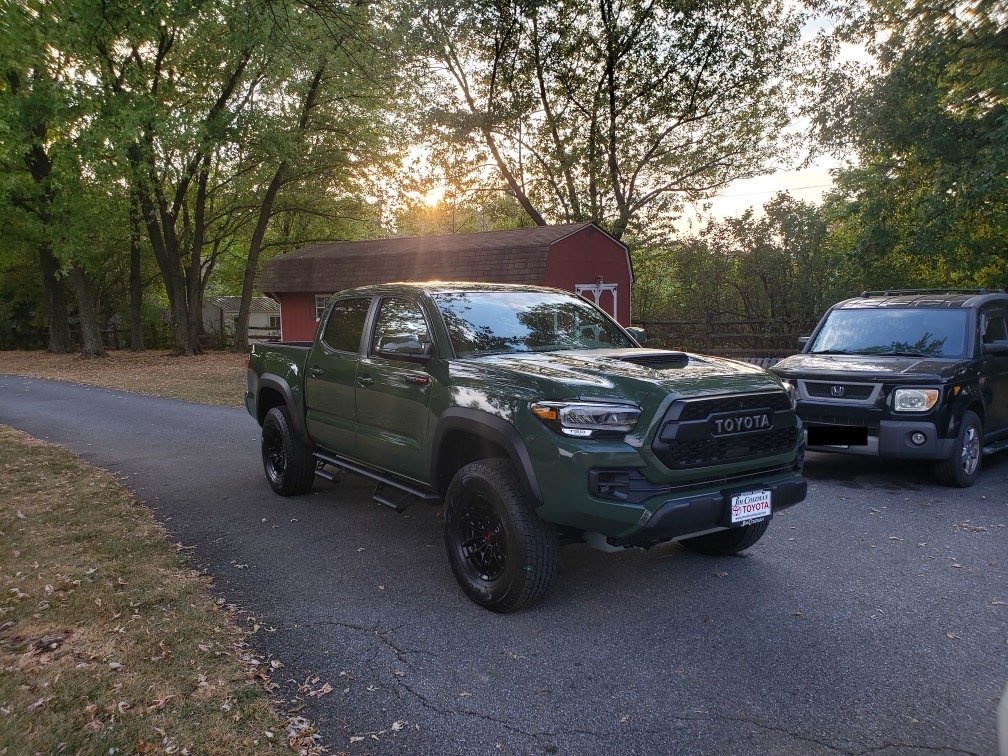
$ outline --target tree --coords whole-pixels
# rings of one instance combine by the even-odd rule
[[[837,217],[839,225],[874,286],[900,281],[923,285],[1004,286],[1008,281],[1008,54],[1008,32],[1004,26],[1008,8],[1003,2],[918,0],[905,5],[875,0],[863,7],[842,9],[836,39],[823,39],[825,60],[835,60],[836,40],[862,44],[872,55],[874,66],[834,63],[814,112],[815,135],[821,144],[838,152],[852,151],[858,164],[839,174],[833,205],[844,203],[847,209]]]
[[[643,214],[666,215],[686,201],[706,197],[734,179],[759,174],[782,149],[777,136],[788,120],[785,73],[797,50],[802,16],[781,0],[760,0],[745,5],[667,0],[617,2],[574,0],[546,4],[524,0],[442,1],[411,6],[428,53],[445,71],[430,117],[445,136],[479,142],[513,196],[534,222],[594,220],[621,238]]]
[[[396,49],[402,45],[401,30],[365,3],[310,9],[292,5],[286,9],[285,33],[274,43],[270,75],[250,117],[247,142],[253,146],[247,160],[256,165],[256,185],[249,190],[256,200],[241,287],[241,305],[235,328],[234,351],[246,351],[249,310],[269,225],[278,209],[283,213],[304,212],[316,208],[297,203],[296,190],[326,199],[330,211],[340,208],[340,200],[369,193],[373,172],[385,161],[389,150],[404,149],[395,136],[399,112],[409,99],[401,96],[404,79]],[[289,202],[283,203],[282,194],[287,193]]]
[[[63,352],[69,348],[67,281],[76,299],[83,355],[100,357],[104,352],[90,266],[94,257],[85,253],[68,232],[76,215],[86,213],[91,186],[76,157],[74,142],[87,117],[73,97],[74,57],[68,50],[73,40],[58,23],[66,8],[55,3],[35,2],[17,6],[6,14],[2,33],[3,109],[7,126],[0,139],[0,150],[5,170],[6,212],[21,216],[20,220],[8,220],[27,234],[22,241],[36,247],[48,311],[50,351]]]

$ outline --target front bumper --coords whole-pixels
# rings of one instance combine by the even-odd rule
[[[675,538],[728,527],[727,512],[731,496],[740,493],[740,489],[734,488],[666,501],[650,518],[643,527],[628,537],[609,539],[612,544],[618,546],[645,546]],[[775,514],[804,500],[807,494],[807,483],[799,473],[795,472],[791,477],[771,484],[755,484],[753,488],[771,491],[771,511]]]
[[[573,531],[599,534],[613,544],[645,545],[718,527],[727,510],[725,494],[771,489],[773,511],[783,509],[804,500],[806,488],[801,472],[805,448],[800,444],[785,453],[754,462],[731,464],[685,473],[664,470],[646,445],[638,449],[621,442],[582,442],[572,439],[526,435],[526,440],[542,492],[542,503],[536,511],[543,520]],[[617,492],[609,491],[599,482],[598,473],[612,473],[626,470],[630,481]]]
[[[877,428],[869,428],[866,445],[810,445],[806,447],[811,451],[831,452],[898,459],[936,460],[949,458],[956,440],[952,438],[941,438],[934,423],[909,420],[880,420]],[[923,434],[925,441],[921,444],[914,444],[911,438],[915,432]]]

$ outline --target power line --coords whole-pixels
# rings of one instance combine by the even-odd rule
[[[795,187],[779,188],[775,189],[736,194],[722,195],[716,195],[710,199],[723,199],[752,196],[764,194],[769,194],[781,192],[787,192],[808,189],[812,189],[832,187],[833,183],[813,185]]]

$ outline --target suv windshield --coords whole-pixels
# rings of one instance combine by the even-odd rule
[[[437,293],[433,297],[442,316],[455,352],[458,357],[520,352],[629,347],[636,346],[622,330],[600,312],[579,297],[556,292],[477,291]]]
[[[964,357],[967,338],[968,312],[960,309],[926,309],[922,308],[900,309],[871,308],[867,309],[840,309],[832,311],[810,348],[809,353],[841,353],[875,355],[898,355],[947,358]]]

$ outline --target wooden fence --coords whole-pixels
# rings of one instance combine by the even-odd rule
[[[739,358],[778,358],[799,352],[798,338],[810,333],[815,324],[797,320],[779,319],[719,319],[709,316],[703,320],[685,321],[642,321],[633,323],[647,331],[648,345],[652,346]]]

